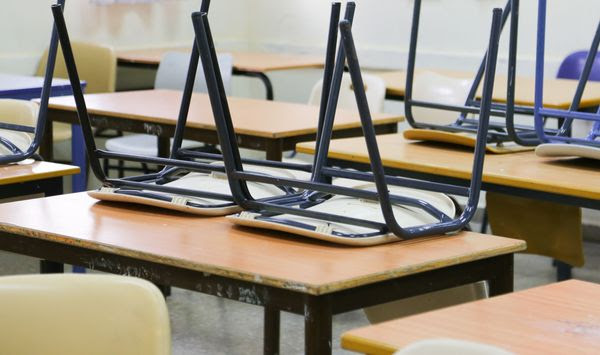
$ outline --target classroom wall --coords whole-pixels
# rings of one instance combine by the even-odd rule
[[[72,39],[81,39],[110,45],[116,48],[134,48],[191,45],[193,30],[191,26],[190,14],[199,9],[200,0],[174,0],[141,4],[97,5],[87,0],[66,0],[66,18]],[[50,7],[56,0],[28,0],[26,1],[6,1],[0,13],[0,71],[27,74],[33,73],[42,52],[48,44],[52,18]],[[249,19],[246,15],[249,2],[242,0],[229,0],[223,1],[215,0],[212,5],[215,15],[213,30],[222,43],[231,48],[246,48],[246,36]],[[227,11],[233,7],[237,11]]]

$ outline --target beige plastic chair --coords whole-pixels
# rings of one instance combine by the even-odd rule
[[[365,86],[365,90],[371,113],[378,113],[383,112],[386,89],[384,80],[377,76],[366,74],[362,74],[363,80]],[[342,80],[338,102],[338,108],[349,110],[357,110],[357,106],[354,94],[354,90],[350,76],[348,73],[344,73]],[[321,78],[314,86],[311,92],[308,103],[310,105],[319,105],[320,103],[322,92],[323,81]]]
[[[85,93],[91,93],[115,92],[117,63],[116,55],[112,48],[92,43],[73,41],[72,44],[73,51],[80,79],[86,82]],[[71,135],[71,129],[70,125],[62,123],[53,123],[53,140],[60,141],[70,139]],[[54,78],[68,78],[68,74],[66,68],[62,52],[59,47],[54,74]],[[44,76],[47,61],[48,51],[47,48],[42,56],[35,75],[38,76]]]
[[[158,355],[171,354],[169,319],[164,297],[154,285],[142,279],[112,275],[57,274],[53,275],[29,275],[0,277],[0,353],[17,355],[24,354],[139,354]]]
[[[39,105],[34,102],[25,100],[7,99],[0,99],[0,122],[5,123],[22,125],[35,127],[38,117]],[[4,130],[0,129],[0,136],[8,139],[22,150],[24,151],[28,149],[32,142],[34,135],[29,133],[21,132],[17,132],[9,130]],[[0,144],[0,154],[9,153],[3,151],[3,146]]]

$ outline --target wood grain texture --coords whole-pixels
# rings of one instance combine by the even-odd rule
[[[297,54],[258,52],[227,52],[232,54],[234,68],[238,70],[256,72],[265,72],[281,70],[316,68],[321,68],[324,64],[323,58],[315,56]],[[117,60],[121,63],[151,65],[158,65],[166,52],[173,51],[189,53],[190,47],[173,47],[171,48],[155,48],[132,50],[117,51]]]
[[[40,161],[29,164],[20,164],[0,165],[0,185],[5,185],[51,178],[78,174],[80,171],[79,167],[48,162],[38,162]]]
[[[228,99],[236,133],[269,138],[281,138],[316,133],[319,107],[301,104],[240,98],[233,97]],[[176,125],[182,93],[180,91],[166,90],[143,90],[85,95],[88,110],[90,114],[133,119],[147,122]],[[192,128],[199,128],[216,130],[211,106],[208,95],[195,93],[192,99],[187,125]],[[357,112],[346,110],[338,110],[334,130],[360,127],[360,119]],[[49,108],[55,110],[76,111],[74,100],[72,96],[50,98]],[[394,123],[401,121],[402,117],[386,114],[376,114],[373,118],[374,125]]]
[[[372,326],[350,331],[342,335],[342,348],[372,354],[390,354],[414,341],[432,338],[452,338],[486,343],[500,347],[518,354],[596,354],[600,348],[600,285],[572,280],[478,301],[391,321]]]
[[[570,158],[543,158],[536,156],[534,151],[506,154],[486,154],[485,160],[483,181],[500,185],[593,199],[600,199],[600,184],[598,184],[598,167],[595,161]],[[387,167],[463,179],[470,179],[473,159],[472,149],[444,144],[408,141],[400,134],[378,135],[377,138],[383,163]],[[364,138],[333,139],[328,157],[343,160],[365,163],[369,162]],[[310,154],[314,153],[314,143],[302,143],[297,145],[297,151]]]
[[[547,108],[568,109],[571,103],[577,84],[577,80],[561,79],[544,79],[544,104]],[[516,78],[515,101],[516,105],[530,106],[534,106],[535,82],[534,77],[524,77],[520,76]],[[387,92],[389,95],[404,96],[406,83],[406,71],[395,71],[379,74],[386,83]],[[589,82],[583,95],[580,107],[584,108],[593,107],[600,105],[600,83],[596,82]],[[506,76],[498,74],[495,81],[493,99],[499,102],[506,102],[507,81]],[[474,76],[471,72],[434,69],[435,72],[452,77],[472,79]],[[480,89],[477,95],[481,95]]]
[[[209,273],[310,294],[324,294],[348,288],[499,255],[503,255],[523,250],[526,244],[521,241],[467,232],[452,236],[440,236],[379,246],[358,248],[326,243],[287,234],[235,227],[224,218],[200,218],[196,216],[172,213],[147,207],[100,202],[83,193],[79,193],[0,205],[0,231],[72,245]]]

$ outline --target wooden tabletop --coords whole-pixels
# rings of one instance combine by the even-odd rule
[[[0,165],[0,185],[5,185],[52,178],[77,174],[80,172],[80,167],[48,162],[38,162],[40,161],[29,164],[22,163],[20,164]]]
[[[19,202],[0,204],[0,231],[127,256],[218,275],[313,294],[323,294],[361,285],[523,250],[526,244],[522,241],[467,232],[452,236],[435,237],[371,247],[350,247],[331,244],[279,232],[270,232],[248,228],[234,227],[226,218],[205,218],[189,215],[172,213],[146,207],[100,202],[82,193]]]
[[[545,79],[544,84],[544,105],[549,108],[569,109],[577,84],[577,80],[559,79]],[[518,105],[529,106],[534,106],[535,81],[533,77],[527,77],[519,76],[516,78],[515,97],[515,102]],[[388,95],[404,96],[406,80],[406,71],[395,71],[379,74],[385,81]],[[583,95],[580,107],[584,108],[589,107],[594,107],[600,105],[600,82],[589,82]],[[493,99],[499,102],[506,102],[506,96],[507,84],[506,75],[502,75],[498,74],[496,78],[495,83]],[[473,79],[474,74],[466,71],[461,71],[443,70],[435,69],[434,71],[444,75],[460,78]]]
[[[349,350],[372,354],[391,354],[412,342],[432,338],[451,338],[485,343],[503,348],[516,354],[595,354],[600,348],[600,285],[581,281],[571,280],[456,306],[387,322],[347,332],[342,335],[342,347]]]
[[[488,183],[578,197],[600,200],[599,168],[596,161],[570,158],[538,158],[533,151],[504,154],[487,154],[485,158],[483,181]],[[377,135],[383,163],[387,167],[462,179],[470,179],[473,159],[472,150],[447,144],[408,141],[400,134]],[[369,162],[364,137],[332,140],[329,154],[330,158],[363,163]],[[297,151],[310,154],[314,153],[314,142],[297,144]]]
[[[317,68],[322,68],[324,64],[323,58],[316,56],[298,54],[278,53],[256,52],[235,52],[230,52],[233,56],[233,63],[234,69],[242,71],[259,72],[263,72],[294,69]],[[190,47],[173,47],[171,48],[155,48],[117,51],[117,56],[118,62],[128,64],[157,65],[159,64],[164,54],[170,51],[184,52],[189,53]]]
[[[236,133],[269,138],[283,138],[315,133],[317,129],[318,113],[318,107],[302,104],[231,97],[228,99]],[[85,95],[87,107],[90,114],[126,118],[148,122],[172,125],[176,124],[182,95],[180,91],[164,90],[146,90],[142,91],[131,91]],[[195,93],[192,99],[187,127],[216,130],[213,115],[208,95]],[[360,120],[358,114],[352,111],[338,110],[334,129],[344,129],[360,127]],[[73,96],[50,98],[49,109],[76,111]],[[373,120],[375,125],[395,123],[401,121],[402,117],[385,114],[376,114]]]

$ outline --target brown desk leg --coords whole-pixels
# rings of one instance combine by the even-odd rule
[[[326,296],[306,296],[304,308],[305,326],[305,354],[331,354],[332,350],[332,307],[330,297]]]
[[[283,152],[283,143],[281,140],[277,139],[270,139],[266,141],[266,158],[267,160],[276,161],[280,161],[282,160]]]
[[[158,138],[158,156],[161,157],[169,157],[170,155],[170,137],[160,136]]]
[[[514,288],[514,254],[511,254],[500,256],[495,259],[498,261],[493,264],[495,271],[493,274],[497,277],[488,280],[489,296],[491,297],[508,293],[513,292]]]
[[[280,311],[273,307],[266,305],[264,308],[264,354],[279,354],[280,340]]]

